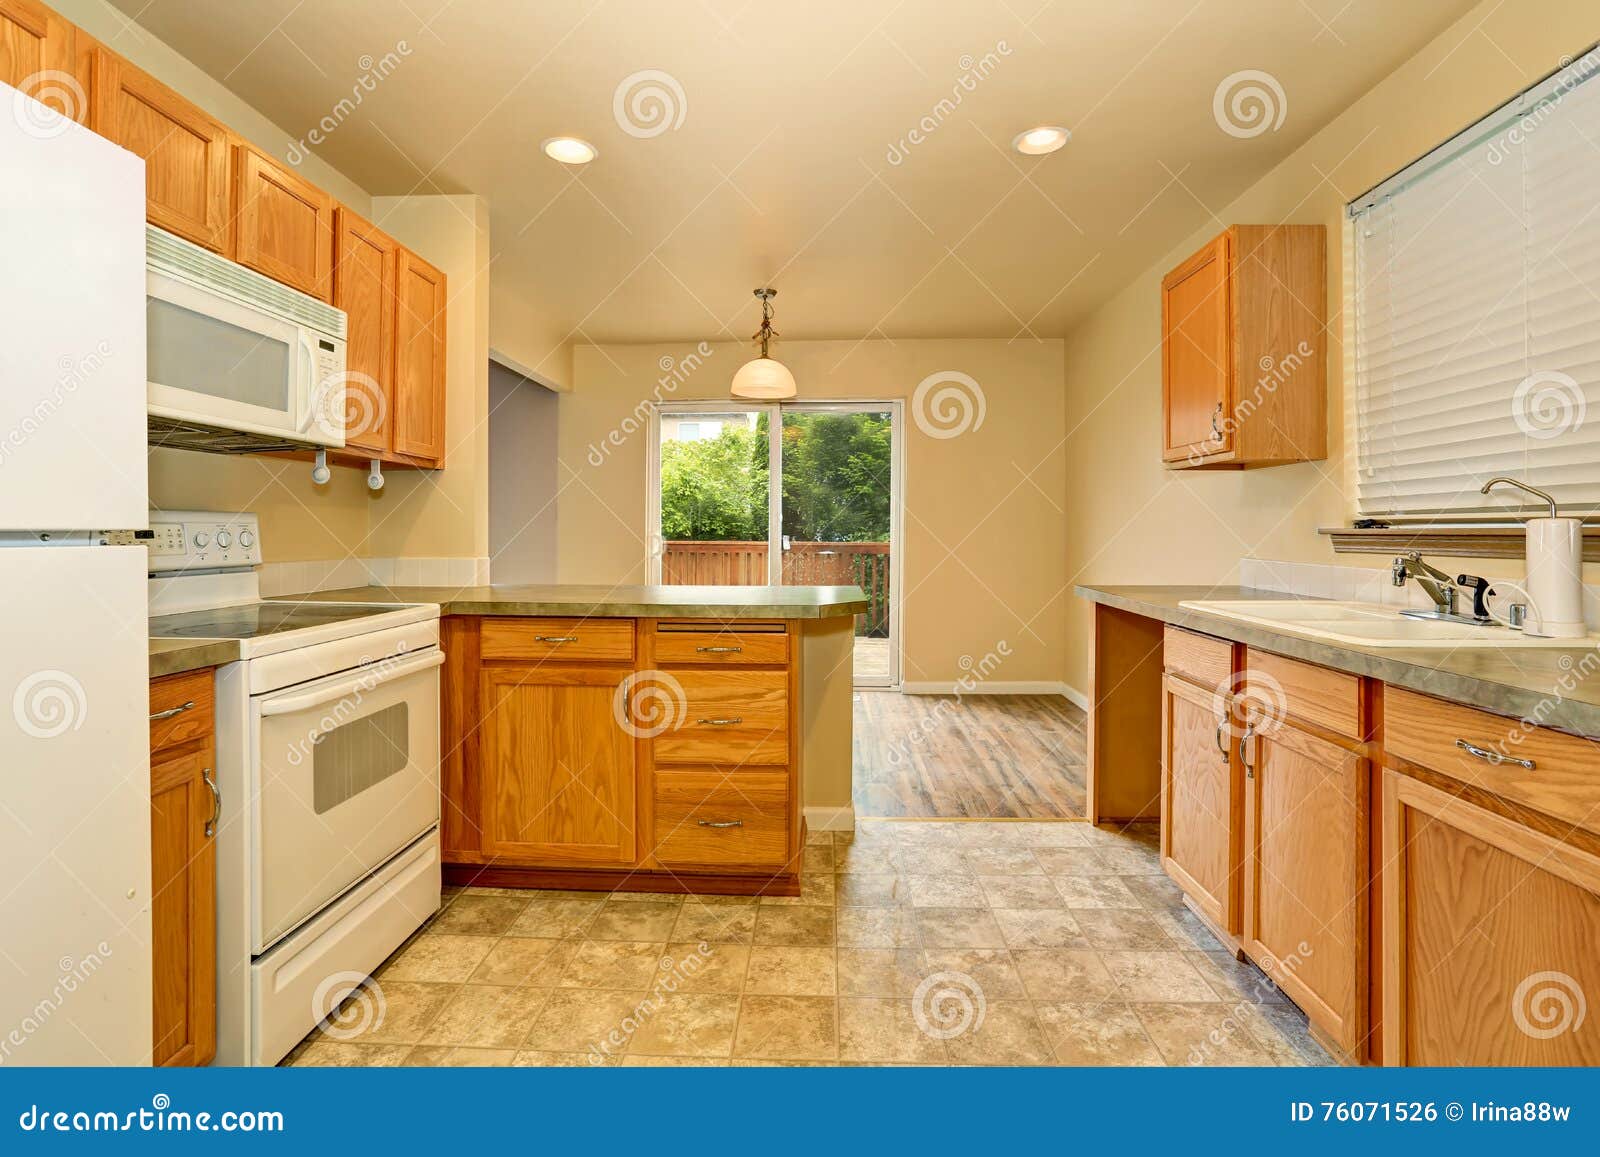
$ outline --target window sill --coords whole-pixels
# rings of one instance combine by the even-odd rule
[[[1491,525],[1397,524],[1385,528],[1321,527],[1318,533],[1329,537],[1336,553],[1393,555],[1414,550],[1430,554],[1464,557],[1525,558],[1525,532],[1520,524]],[[1600,563],[1600,524],[1584,526],[1584,561]]]

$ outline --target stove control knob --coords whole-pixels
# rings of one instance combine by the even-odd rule
[[[255,544],[255,536],[248,530],[243,530],[239,533],[238,540],[240,546],[247,549],[251,547]]]
[[[218,547],[224,549],[228,548],[232,542],[232,537],[228,531],[224,530],[219,530],[215,536],[215,540]]]
[[[193,539],[195,547],[203,549],[210,543],[210,536],[205,532],[197,532]]]

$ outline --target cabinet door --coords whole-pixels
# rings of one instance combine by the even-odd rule
[[[216,1039],[216,951],[214,838],[208,825],[214,813],[214,798],[205,778],[212,773],[210,743],[205,743],[156,754],[151,765],[151,832],[154,1011],[153,1065],[204,1065],[214,1057]]]
[[[93,97],[90,128],[146,160],[147,217],[150,222],[196,244],[225,254],[229,253],[230,193],[230,138],[226,128],[179,95],[107,49],[96,46],[93,56]]]
[[[337,246],[333,304],[348,314],[345,446],[381,456],[390,452],[394,387],[394,345],[397,244],[387,235],[343,205],[336,212]]]
[[[1385,873],[1383,962],[1384,1064],[1435,1065],[1600,1066],[1600,1019],[1586,1013],[1587,999],[1600,989],[1600,858],[1399,773],[1385,772]]]
[[[1169,673],[1163,680],[1163,735],[1161,853],[1164,868],[1215,926],[1233,935],[1239,934],[1239,873],[1243,835],[1242,774],[1234,754],[1229,701]]]
[[[628,669],[520,665],[485,669],[481,676],[481,808],[484,852],[519,864],[619,866],[635,861],[635,741],[614,716],[614,698]]]
[[[397,299],[393,447],[395,452],[442,466],[445,449],[445,337],[447,290],[445,275],[402,247],[397,258]]]
[[[1268,721],[1245,743],[1246,803],[1245,951],[1334,1042],[1352,1055],[1357,1054],[1366,1029],[1368,815],[1366,759],[1286,723]]]
[[[235,259],[250,268],[301,291],[324,300],[331,300],[334,241],[334,205],[330,195],[248,145],[237,146]]]
[[[1168,274],[1162,284],[1163,456],[1165,461],[1226,458],[1235,441],[1227,412],[1232,362],[1229,236],[1225,233]]]
[[[57,112],[80,122],[86,118],[88,110],[81,80],[74,74],[75,29],[46,6],[33,0],[0,0],[0,81],[40,101]]]

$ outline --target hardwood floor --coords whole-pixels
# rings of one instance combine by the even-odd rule
[[[970,696],[966,697],[906,695],[888,691],[861,690],[854,694],[854,802],[858,816],[930,818],[1081,818],[1085,811],[1085,714],[1062,697],[1041,695]]]

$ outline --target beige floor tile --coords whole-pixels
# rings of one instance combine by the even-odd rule
[[[440,914],[429,929],[435,933],[446,934],[499,936],[507,932],[531,903],[527,896],[483,896],[467,893],[456,897]]]
[[[1094,1001],[1090,1002],[1035,1002],[1035,1011],[1057,1064],[1079,1066],[1158,1066],[1164,1063],[1159,1052],[1150,1040],[1137,1016],[1126,1005],[1115,1002]]]
[[[910,997],[926,971],[922,951],[914,948],[857,948],[839,947],[836,956],[837,982],[840,996]]]
[[[1159,857],[1155,850],[1146,848],[1131,843],[1123,846],[1103,848],[1100,857],[1119,875],[1163,875],[1164,871],[1161,865]]]
[[[952,1037],[945,1042],[951,1064],[960,1065],[1036,1065],[1048,1062],[1051,1056],[1031,1004],[1026,1001],[990,1001],[983,1010],[981,1020],[975,1019],[973,1027],[960,1035]]]
[[[669,1055],[727,1058],[730,1054],[738,1013],[740,999],[737,995],[676,993],[662,997],[653,1003],[647,1015],[643,1015],[628,1044],[628,1054]]]
[[[1287,999],[1273,981],[1263,972],[1248,961],[1241,961],[1225,950],[1186,953],[1186,957],[1215,992],[1218,1000],[1244,1000],[1255,1003],[1283,1004]]]
[[[988,1000],[1025,998],[1026,994],[1010,952],[1004,949],[980,948],[963,949],[953,948],[929,948],[924,951],[922,975],[926,976],[941,972],[961,974],[970,977]]]
[[[414,1044],[419,1042],[428,1028],[457,991],[457,985],[402,981],[374,982],[348,998],[337,1015],[322,1024],[322,1036],[328,1040],[367,1044]]]
[[[1035,849],[1045,848],[1083,847],[1087,845],[1086,833],[1091,826],[1081,821],[1024,821],[1000,825],[1009,835],[1007,842],[1015,846],[1023,846]]]
[[[603,906],[602,900],[541,900],[532,902],[505,933],[509,936],[543,938],[581,937]]]
[[[1055,887],[1063,903],[1070,909],[1140,909],[1144,906],[1122,877],[1112,875],[1052,877]]]
[[[906,999],[846,998],[839,1001],[839,1056],[842,1061],[899,1062],[944,1064],[947,1056],[942,1038],[929,1034],[919,1024],[911,1001]]]
[[[1103,951],[1100,958],[1116,982],[1120,998],[1130,1002],[1205,1002],[1215,999],[1216,995],[1183,953],[1174,951]]]
[[[1073,914],[1063,909],[994,909],[993,913],[1008,948],[1089,948],[1089,943]]]
[[[907,874],[905,878],[913,906],[920,908],[947,908],[980,907],[986,904],[984,892],[976,876],[947,874],[935,875]]]
[[[836,975],[834,949],[830,946],[818,947],[757,945],[750,952],[744,992],[753,994],[784,995],[832,996],[836,994]]]
[[[835,871],[839,873],[896,874],[900,871],[900,847],[891,840],[886,842],[835,846],[834,854]]]
[[[463,983],[497,943],[496,936],[467,936],[435,933],[431,931],[414,938],[397,954],[389,959],[377,974],[379,980],[448,983]]]
[[[1030,949],[1012,951],[1013,961],[1028,996],[1034,1000],[1053,1001],[1093,1001],[1114,999],[1118,996],[1115,982],[1099,955],[1092,951],[1072,949]]]
[[[803,850],[801,865],[801,873],[832,873],[834,869],[834,850],[831,843],[824,845],[808,843]]]
[[[1236,1002],[1232,1007],[1255,1041],[1281,1066],[1329,1066],[1337,1064],[1310,1035],[1304,1014],[1290,1003],[1257,1005]]]
[[[908,876],[970,876],[975,874],[961,847],[943,847],[925,846],[903,848],[900,855],[901,873]]]
[[[965,824],[935,821],[916,821],[912,822],[894,822],[889,825],[892,834],[904,847],[953,847],[959,845],[959,835]]]
[[[1173,942],[1186,950],[1193,949],[1203,951],[1223,951],[1223,945],[1199,917],[1184,906],[1152,911],[1152,915],[1158,925]]]
[[[467,985],[459,989],[424,1033],[417,1043],[432,1045],[454,1045],[487,1048],[514,1048],[521,1044],[548,995],[548,990],[538,988]]]
[[[683,905],[676,902],[652,901],[612,901],[608,900],[589,926],[585,935],[592,940],[615,940],[664,942],[671,936]]]
[[[1091,944],[1097,948],[1119,950],[1171,950],[1178,947],[1165,933],[1159,923],[1147,912],[1140,910],[1102,909],[1073,909],[1074,917]]]
[[[1029,876],[1041,874],[1043,869],[1032,851],[1026,848],[1004,847],[987,847],[966,849],[963,854],[970,871],[981,876]]]
[[[685,894],[681,892],[616,891],[604,896],[609,901],[621,901],[663,903],[678,905],[685,901]]]
[[[510,1065],[516,1050],[508,1048],[502,1049],[430,1045],[420,1045],[412,1048],[404,1062],[408,1066],[439,1067],[504,1067]]]
[[[1249,1034],[1238,1005],[1218,1002],[1210,1004],[1137,1004],[1132,1006],[1152,1040],[1170,1065],[1222,1066],[1271,1066],[1274,1058]]]
[[[1015,876],[979,876],[988,905],[992,908],[1015,909],[1060,909],[1066,906],[1051,879],[1042,875],[1019,875]]]
[[[662,1055],[640,1055],[629,1053],[621,1059],[621,1067],[628,1068],[644,1067],[651,1068],[694,1067],[724,1067],[729,1065],[729,1060],[722,1056],[710,1057]]]
[[[1093,876],[1114,874],[1095,850],[1087,848],[1044,848],[1031,850],[1033,855],[1045,873],[1054,876]]]
[[[813,846],[824,845],[832,848],[835,841],[835,832],[827,830],[807,829],[806,846]]]
[[[832,906],[836,901],[836,880],[840,878],[831,873],[808,872],[801,877],[801,893],[797,896],[760,896],[760,903],[764,905],[791,906],[801,905],[816,906]]]
[[[621,1055],[609,1056],[594,1052],[530,1050],[518,1050],[512,1060],[512,1067],[614,1067],[620,1065],[622,1059]]]
[[[909,889],[902,878],[896,875],[860,874],[835,875],[836,885],[836,903],[841,906],[898,906],[910,903]]]
[[[585,940],[577,949],[557,983],[557,987],[629,990],[649,987],[661,971],[666,949],[665,943],[622,941]]]
[[[403,1044],[363,1044],[323,1039],[313,1042],[296,1056],[292,1063],[293,1067],[395,1067],[406,1063],[412,1046]]]
[[[1004,939],[992,913],[985,907],[955,907],[951,908],[915,908],[918,932],[924,947],[980,948],[985,947],[1000,948],[1005,946]]]
[[[729,943],[750,943],[753,936],[759,907],[753,904],[732,904],[716,903],[692,898],[682,906],[671,932],[672,940],[686,942]]]
[[[919,942],[919,929],[916,911],[909,907],[841,907],[837,910],[837,938],[840,946],[892,948],[916,946]]]
[[[837,1058],[836,1000],[828,997],[768,996],[745,995],[741,999],[734,1055],[740,1057],[805,1060],[833,1060]]]
[[[788,907],[762,906],[758,910],[754,941],[758,945],[831,946],[835,941],[835,909],[811,906]]]
[[[1184,893],[1175,882],[1164,875],[1127,875],[1119,877],[1144,907],[1153,910],[1174,909],[1184,905]]]
[[[666,955],[675,961],[670,974],[677,979],[677,992],[739,994],[743,989],[751,947],[740,944],[712,944],[703,941],[695,944],[675,943],[667,946]]]
[[[645,992],[578,989],[559,989],[549,992],[549,998],[538,1014],[524,1042],[524,1048],[541,1051],[587,1053],[594,1050],[605,1056],[619,1056],[626,1050],[627,1032],[624,1023],[633,1019],[646,997]]]
[[[538,987],[552,987],[556,985],[566,965],[578,948],[580,942],[569,939],[508,937],[496,942],[469,977],[467,982],[476,984],[513,985],[527,984]]]

